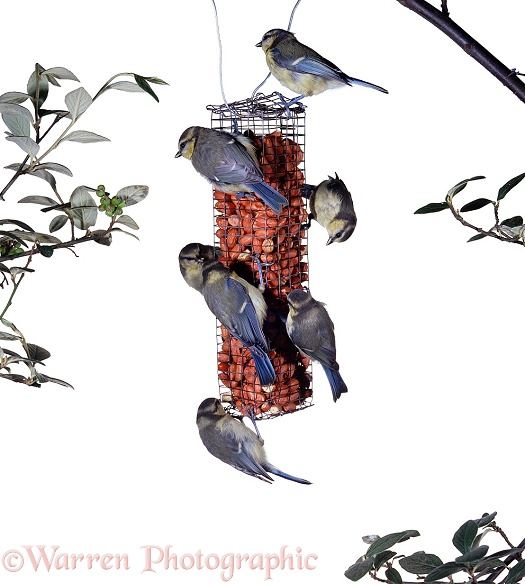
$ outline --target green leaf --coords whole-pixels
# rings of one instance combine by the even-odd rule
[[[108,233],[107,230],[96,230],[92,232],[92,234],[95,242],[101,245],[107,246],[111,245],[112,241],[112,237],[111,233]]]
[[[151,87],[146,79],[140,75],[134,74],[134,77],[136,82],[141,89],[150,95],[159,103],[159,99]]]
[[[455,561],[457,563],[466,563],[470,564],[471,563],[476,562],[485,556],[489,550],[489,546],[485,545],[481,545],[472,549],[466,553],[456,558]]]
[[[447,199],[448,197],[452,198],[458,194],[460,192],[466,187],[468,182],[476,180],[485,179],[485,177],[483,176],[476,176],[469,179],[462,180],[449,190],[447,194]]]
[[[39,85],[39,89],[38,93],[39,97],[38,102],[38,108],[40,108],[47,98],[49,89],[49,83],[47,78],[40,76],[44,69],[40,64],[36,64],[36,68],[39,73],[38,77]],[[28,81],[27,86],[27,92],[34,104],[36,98],[37,82],[37,76],[36,71],[33,71]]]
[[[44,180],[49,183],[55,191],[56,185],[56,181],[54,177],[51,173],[46,170],[41,169],[39,170],[26,172],[28,176],[33,176]],[[20,168],[20,164],[16,163],[8,165],[4,168],[16,171]],[[23,164],[22,170],[27,171],[30,165],[27,164]]]
[[[98,208],[96,203],[90,194],[87,188],[83,186],[78,186],[73,192],[70,198],[71,208],[71,213],[75,226],[79,229],[86,230],[95,225],[98,215]]]
[[[34,140],[29,137],[25,136],[7,136],[5,140],[11,141],[18,145],[24,152],[32,157],[36,157],[40,148],[40,147]]]
[[[478,233],[466,241],[469,242],[470,242],[482,239],[486,237],[487,237],[487,235],[482,233]]]
[[[65,103],[67,108],[70,113],[72,121],[76,120],[89,108],[93,101],[88,92],[82,87],[81,87],[69,93],[65,97]]]
[[[520,216],[514,216],[512,217],[507,219],[501,222],[501,225],[513,228],[516,227],[523,225],[523,218]]]
[[[497,512],[493,512],[492,514],[484,513],[480,519],[474,520],[479,528],[483,527],[487,525],[493,521],[497,514]]]
[[[480,572],[486,569],[491,569],[503,567],[504,569],[507,565],[502,561],[496,558],[490,559],[484,559],[478,563],[475,567],[475,572]]]
[[[454,562],[448,562],[438,567],[433,570],[425,577],[424,582],[433,582],[449,576],[455,573],[466,570],[464,566],[458,565]]]
[[[442,560],[437,556],[433,554],[427,554],[421,551],[400,559],[399,562],[400,566],[406,571],[412,574],[427,574],[437,567],[443,564]]]
[[[468,520],[457,530],[453,537],[452,541],[455,547],[463,554],[467,553],[471,548],[477,534],[478,528],[476,522],[472,520]]]
[[[0,235],[3,235],[17,242],[26,247],[27,247],[27,245],[20,236],[20,234],[18,230],[10,231],[0,230]]]
[[[61,164],[50,162],[45,163],[39,164],[34,167],[34,170],[50,170],[56,172],[58,172],[71,177],[74,176],[70,169]]]
[[[450,207],[445,201],[440,203],[431,203],[424,206],[416,210],[413,214],[427,214],[432,213],[439,212]]]
[[[114,227],[109,231],[113,232],[116,231],[121,232],[130,236],[140,241],[139,237],[138,237],[132,233],[126,231],[122,229]]]
[[[38,251],[43,257],[48,258],[52,257],[52,256],[54,252],[54,248],[50,246],[42,246],[38,244],[36,246]]]
[[[16,341],[20,340],[20,337],[11,333],[1,332],[0,333],[0,340],[5,341]]]
[[[5,115],[17,116],[26,119],[31,125],[33,122],[33,117],[30,111],[25,107],[17,104],[7,103],[0,103],[0,114]]]
[[[63,67],[55,67],[46,70],[42,72],[43,75],[50,76],[59,79],[76,81],[78,82],[80,81],[70,70]]]
[[[14,233],[22,239],[32,242],[38,242],[42,244],[57,244],[62,243],[60,239],[45,233],[33,232],[29,233],[15,229]]]
[[[72,385],[65,381],[46,375],[37,372],[37,380],[41,383],[51,382],[62,385],[63,386],[68,387],[71,389],[75,389]]]
[[[375,556],[374,563],[374,569],[377,570],[386,562],[393,558],[396,554],[395,552],[390,550],[386,550],[386,551],[380,553]]]
[[[11,380],[12,381],[20,383],[26,383],[26,381],[27,381],[25,377],[19,374],[0,374],[0,377]]]
[[[49,229],[50,233],[53,233],[59,230],[67,223],[68,219],[67,215],[61,214],[52,219],[50,223]]]
[[[157,77],[143,77],[149,82],[155,84],[165,85],[169,85],[168,83]]]
[[[477,210],[484,207],[489,204],[494,203],[490,200],[485,198],[479,198],[468,203],[461,207],[460,212],[467,212]]]
[[[525,173],[523,173],[511,179],[506,183],[499,189],[498,194],[497,200],[501,200],[507,195],[509,191],[522,181],[525,177]]]
[[[21,267],[14,267],[10,269],[11,275],[16,276],[22,273],[31,273],[35,271],[34,269]]]
[[[12,224],[17,225],[17,226],[27,230],[27,231],[34,232],[34,230],[26,223],[18,220],[10,219],[4,219],[0,220],[0,225],[8,224]]]
[[[20,104],[24,102],[29,98],[29,94],[18,92],[6,92],[0,96],[0,103],[7,103]]]
[[[48,197],[40,196],[27,196],[17,202],[19,203],[31,203],[41,205],[52,205],[57,204],[55,200]]]
[[[525,547],[519,547],[517,548],[510,548],[496,552],[485,557],[484,561],[486,561],[494,558],[498,558],[519,554],[524,551]]]
[[[105,137],[89,131],[78,130],[71,132],[61,139],[60,142],[69,141],[84,143],[90,143],[106,141],[111,141]]]
[[[107,86],[105,90],[113,89],[128,92],[138,92],[142,93],[143,89],[135,83],[128,81],[117,81]]]
[[[126,203],[125,207],[138,203],[148,196],[149,191],[149,187],[144,185],[131,185],[121,189],[117,192],[116,196]]]
[[[344,574],[347,578],[355,582],[359,580],[367,574],[371,570],[373,566],[374,560],[373,558],[368,558],[354,564],[347,569]]]
[[[399,572],[394,568],[388,568],[385,570],[385,574],[386,578],[394,584],[403,584],[403,581],[401,576]]]
[[[525,575],[525,560],[521,560],[509,570],[504,584],[514,584],[521,580]]]
[[[51,356],[51,353],[45,349],[35,344],[27,343],[27,349],[28,357],[32,360],[43,361]]]
[[[509,557],[513,555],[519,554],[523,552],[524,548],[510,548],[494,553],[483,558],[476,566],[476,572],[482,571],[487,568],[495,568],[507,565],[498,558]]]
[[[26,117],[8,114],[2,114],[2,118],[8,129],[10,133],[16,136],[22,136],[29,137],[30,135],[31,124]]]
[[[406,539],[421,535],[415,530],[405,530],[407,531],[393,533],[382,537],[370,545],[365,555],[366,557],[370,557],[388,549],[397,543]]]
[[[139,228],[138,224],[128,215],[121,215],[117,220],[115,223],[120,223],[131,229],[138,230]]]

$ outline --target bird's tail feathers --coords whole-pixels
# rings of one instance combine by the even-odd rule
[[[365,87],[371,88],[384,93],[390,93],[385,89],[379,86],[363,80],[346,76],[345,78],[345,82],[349,85],[353,85],[354,84],[359,85]]]
[[[334,402],[335,402],[340,398],[342,393],[347,393],[348,389],[346,385],[339,372],[331,369],[327,366],[323,364],[323,368],[325,372],[331,388]]]
[[[250,349],[261,385],[265,386],[273,384],[276,375],[272,364],[266,352],[260,348],[253,345]]]
[[[266,471],[283,478],[289,480],[302,484],[313,484],[309,481],[301,478],[295,477],[289,474],[284,472],[270,464],[266,463],[264,467]]]
[[[268,206],[278,215],[281,213],[282,207],[288,205],[288,200],[277,191],[264,182],[260,182],[262,183],[250,184],[250,188],[257,194],[260,196],[264,203]]]

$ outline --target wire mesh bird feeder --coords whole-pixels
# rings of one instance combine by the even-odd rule
[[[230,403],[228,409],[231,414],[251,415],[257,419],[271,418],[312,405],[312,377],[310,360],[300,354],[287,335],[284,321],[287,313],[287,295],[291,290],[308,285],[308,265],[307,232],[303,225],[307,218],[306,204],[299,191],[304,180],[305,108],[299,103],[285,109],[278,93],[267,96],[258,93],[254,98],[216,106],[210,105],[212,128],[232,132],[236,129],[252,140],[266,182],[289,200],[278,216],[258,198],[214,191],[214,227],[215,243],[222,251],[221,261],[252,284],[265,286],[264,296],[268,306],[268,317],[263,329],[269,345],[269,356],[276,374],[274,385],[261,387],[250,352],[217,321],[218,376],[221,399]]]

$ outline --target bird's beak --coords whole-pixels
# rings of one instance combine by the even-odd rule
[[[262,41],[261,41],[254,46],[258,47],[262,47]]]
[[[175,154],[175,158],[179,158],[182,154],[180,150]]]
[[[328,245],[332,244],[334,240],[332,239],[334,238],[330,237],[327,242],[326,245]]]

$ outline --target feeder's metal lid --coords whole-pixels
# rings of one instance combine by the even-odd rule
[[[293,98],[288,98],[277,92],[267,95],[260,93],[256,94],[253,98],[248,98],[244,100],[232,102],[228,104],[212,105],[207,105],[207,110],[211,111],[216,114],[220,114],[228,117],[232,117],[232,112],[238,117],[250,117],[273,118],[289,117],[289,112],[293,118],[305,111],[306,106],[300,102],[295,103],[288,108],[283,104],[283,99],[287,102]]]

